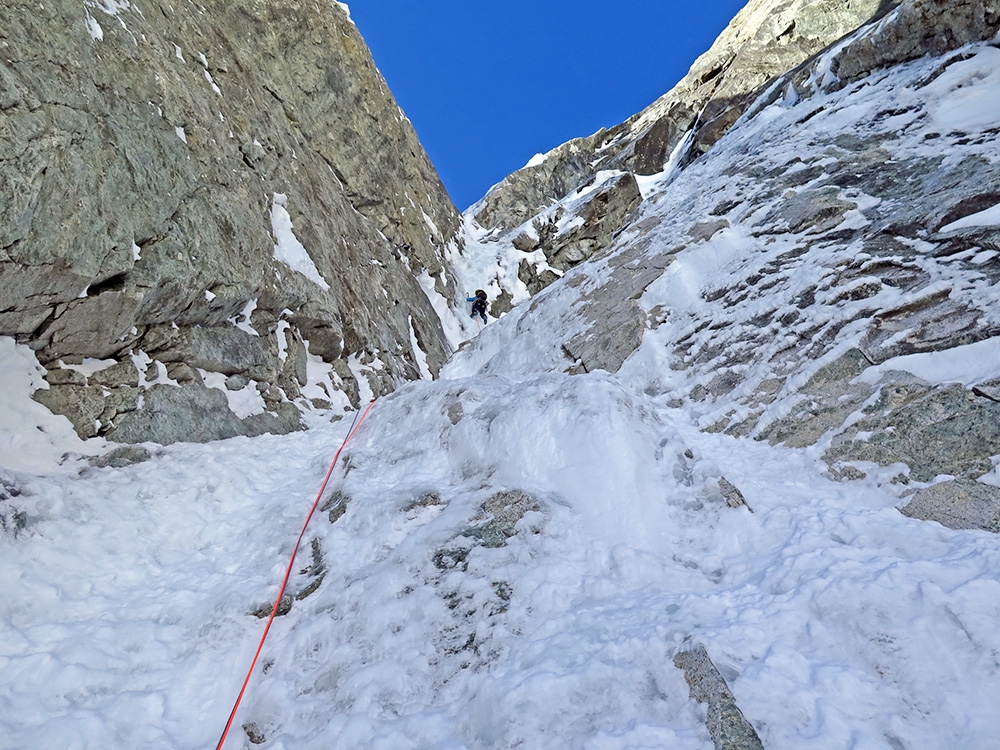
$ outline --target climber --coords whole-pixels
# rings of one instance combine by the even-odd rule
[[[475,293],[475,297],[468,297],[467,302],[473,303],[470,317],[474,319],[479,314],[484,324],[488,322],[486,313],[487,295],[484,290],[478,289]]]

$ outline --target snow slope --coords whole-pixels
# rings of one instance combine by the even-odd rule
[[[948,529],[899,514],[901,488],[887,482],[889,469],[848,484],[830,481],[818,446],[796,450],[701,429],[734,402],[699,405],[683,399],[710,372],[669,369],[669,350],[706,306],[700,291],[723,286],[801,240],[787,226],[760,238],[745,230],[767,214],[742,215],[734,204],[730,226],[660,268],[640,303],[649,312],[669,303],[678,313],[650,331],[619,371],[569,375],[560,342],[585,330],[583,297],[614,273],[607,259],[575,271],[485,330],[457,354],[439,381],[413,383],[378,401],[334,476],[332,513],[315,519],[292,588],[300,594],[325,571],[319,587],[277,619],[227,747],[250,747],[239,726],[252,723],[270,748],[712,748],[712,742],[673,655],[692,644],[704,643],[767,749],[999,748],[1000,558],[994,534]],[[347,424],[338,421],[298,434],[157,449],[152,460],[123,469],[85,469],[72,457],[51,475],[8,466],[1,475],[0,736],[9,748],[205,748],[218,739],[263,625],[248,613],[273,598],[300,522]],[[615,253],[647,248],[646,261],[672,249],[681,214],[689,223],[699,186],[711,185],[719,202],[755,186],[717,180],[728,159],[760,159],[766,150],[795,170],[788,126],[823,104],[809,121],[815,129],[851,128],[906,92],[934,61],[923,61],[843,91],[771,107],[733,129],[708,157],[663,186],[645,212],[661,218],[653,235],[623,237]],[[928,267],[988,295],[996,290],[969,270],[927,257]],[[823,272],[805,254],[779,295]],[[722,476],[742,490],[749,507],[728,508],[720,488]],[[747,328],[754,311],[738,307],[722,332]],[[993,86],[982,74],[945,90],[935,107],[966,86]],[[994,66],[992,47],[967,50],[973,65]],[[19,402],[26,403],[31,363],[22,358]],[[820,362],[795,360],[800,381]],[[821,303],[803,313],[818,319],[829,312]],[[860,208],[841,223],[865,221]],[[855,250],[815,242],[835,254]],[[748,368],[755,383],[768,375]]]
[[[494,377],[415,384],[378,403],[336,481],[351,503],[335,525],[318,516],[309,538],[320,538],[327,574],[320,589],[277,621],[241,714],[280,748],[449,747],[712,747],[672,655],[689,641],[705,642],[768,748],[991,746],[1000,722],[992,705],[999,683],[995,621],[1000,614],[1000,555],[986,532],[955,532],[899,515],[894,494],[869,482],[846,486],[823,478],[815,455],[699,432],[681,412],[664,409],[610,375],[542,375],[516,384]],[[340,424],[280,438],[236,439],[206,446],[174,445],[144,464],[46,479],[16,478],[24,494],[8,500],[28,515],[27,527],[5,540],[3,551],[2,729],[6,747],[206,747],[220,732],[263,623],[245,613],[273,596],[300,519],[343,428]],[[537,500],[502,547],[485,547],[475,530],[487,521],[481,505],[503,489],[521,489]],[[753,511],[726,508],[716,484],[722,471],[743,490]]]

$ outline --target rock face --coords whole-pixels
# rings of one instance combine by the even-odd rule
[[[902,510],[905,515],[922,520],[933,520],[953,529],[979,529],[1000,534],[1000,489],[974,482],[960,480],[933,485],[917,492],[912,499]]]
[[[535,226],[526,232],[543,251],[551,267],[563,270],[608,246],[615,232],[625,224],[629,211],[621,211],[613,200],[609,206],[604,191],[591,192],[583,201],[591,204],[585,210],[573,193],[602,182],[613,173],[621,183],[633,175],[651,175],[662,172],[668,164],[684,164],[704,153],[730,128],[769,83],[836,40],[894,6],[895,2],[872,0],[841,2],[824,0],[752,0],[674,88],[642,112],[616,127],[565,143],[537,162],[507,177],[466,214],[467,219],[491,232],[493,241],[511,242],[523,250],[525,230],[508,234],[529,222]],[[561,244],[541,229],[554,218],[551,214],[568,211],[586,216],[588,225],[601,224],[601,232],[588,239],[587,253],[573,251],[562,256],[560,265],[549,258],[563,254]],[[559,275],[543,277],[544,267],[518,273],[532,295]],[[641,200],[637,186],[633,200]]]
[[[294,429],[309,398],[343,403],[365,392],[384,393],[403,380],[419,377],[422,358],[434,373],[449,353],[438,318],[417,276],[434,295],[454,296],[442,249],[455,238],[459,218],[410,126],[389,93],[356,29],[340,4],[211,0],[201,5],[57,0],[35,7],[4,0],[0,45],[0,332],[30,345],[51,372],[43,403],[70,417],[81,436],[100,434],[122,441],[198,439]],[[308,360],[326,382],[309,386]],[[231,409],[236,391],[255,404]]]

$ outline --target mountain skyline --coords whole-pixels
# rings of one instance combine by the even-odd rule
[[[572,3],[565,0],[540,4],[521,0],[503,4],[461,4],[453,0],[436,0],[426,3],[350,3],[350,11],[390,89],[415,129],[458,209],[463,210],[485,195],[489,188],[526,163],[535,154],[618,123],[639,112],[675,85],[744,5],[742,0],[693,5],[675,0],[657,3],[646,0],[627,0],[610,13],[596,0]]]

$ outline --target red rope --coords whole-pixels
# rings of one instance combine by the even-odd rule
[[[253,659],[222,735],[217,746],[217,750],[221,750],[227,737],[259,656],[272,623],[277,612],[291,573],[299,546],[306,531],[308,525],[331,477],[335,465],[344,448],[357,431],[375,402],[373,400],[360,416],[335,454],[327,471],[319,491],[306,518],[295,545],[278,594]]]

